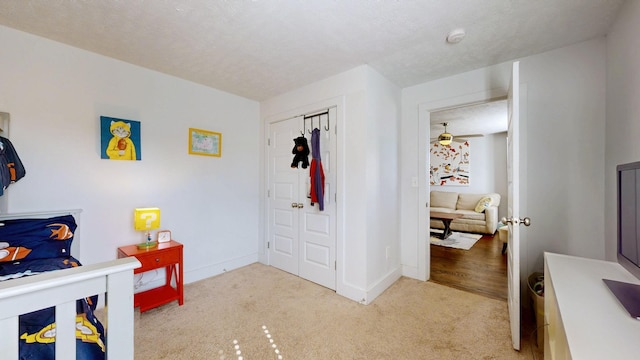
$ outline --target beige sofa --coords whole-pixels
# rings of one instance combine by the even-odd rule
[[[496,193],[476,194],[463,193],[439,191],[431,191],[430,198],[430,212],[458,213],[464,216],[452,221],[450,227],[452,231],[457,231],[487,234],[494,234],[497,228],[498,222],[498,206],[500,203],[500,195]],[[490,205],[481,212],[475,212],[478,202],[485,197],[491,198]],[[430,219],[430,228],[443,229],[444,227],[442,220]]]

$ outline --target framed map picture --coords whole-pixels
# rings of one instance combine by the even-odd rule
[[[221,133],[192,128],[189,128],[189,154],[219,157],[221,156],[221,151],[222,135]]]

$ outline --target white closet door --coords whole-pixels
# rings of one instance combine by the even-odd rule
[[[300,249],[299,276],[334,290],[336,286],[336,214],[335,193],[336,171],[336,155],[335,112],[335,108],[331,108],[328,114],[320,116],[318,120],[313,122],[313,128],[320,128],[320,146],[321,160],[325,176],[324,197],[324,211],[319,211],[318,203],[311,207],[310,198],[305,198],[305,206],[301,209],[300,228]],[[308,169],[304,171],[304,185],[305,197],[310,187],[310,175]],[[311,128],[311,124],[308,119],[306,127]],[[326,130],[327,123],[331,127]]]
[[[314,118],[313,127],[320,129],[320,149],[323,169],[325,175],[324,210],[320,212],[318,204],[311,205],[311,200],[308,196],[310,188],[310,168],[291,168],[293,139],[301,135],[303,127],[311,150],[311,136],[308,131],[312,131],[312,122],[308,119],[304,122],[302,117],[277,122],[270,125],[269,184],[270,193],[269,202],[269,256],[271,265],[334,290],[336,286],[336,208],[335,197],[336,175],[336,158],[335,109],[330,109],[329,114]],[[311,154],[308,159],[311,164]]]
[[[288,272],[298,275],[299,231],[299,222],[300,212],[297,206],[300,201],[300,177],[299,170],[290,167],[293,157],[292,151],[293,145],[293,139],[299,136],[302,125],[302,117],[270,124],[269,182],[269,257],[271,265]]]

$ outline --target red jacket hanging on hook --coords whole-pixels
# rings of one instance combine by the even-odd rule
[[[312,132],[311,140],[312,154],[312,159],[310,167],[310,172],[311,188],[310,192],[311,198],[311,205],[318,203],[320,212],[324,210],[324,184],[325,178],[322,166],[320,152],[320,140],[319,136],[320,130],[316,127]]]

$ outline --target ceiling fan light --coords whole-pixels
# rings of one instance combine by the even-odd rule
[[[446,146],[446,145],[450,145],[453,139],[453,138],[452,134],[445,132],[441,134],[440,134],[438,138],[439,145],[440,144]]]

